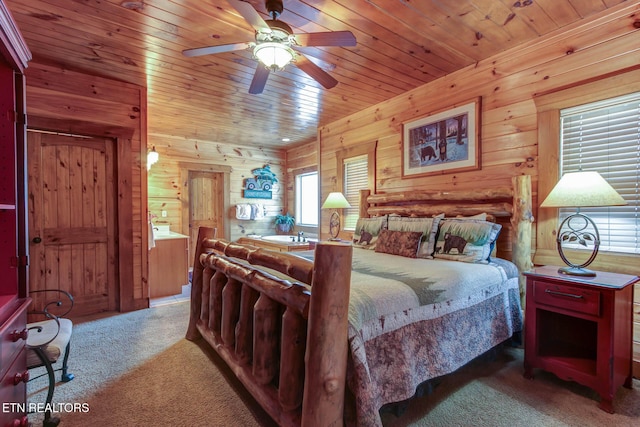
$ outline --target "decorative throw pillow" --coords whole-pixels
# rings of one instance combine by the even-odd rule
[[[478,220],[444,219],[440,223],[436,243],[434,257],[440,259],[447,259],[466,262],[479,263],[487,263],[490,255],[492,247],[502,227],[500,224]]]
[[[353,237],[353,245],[360,248],[374,249],[381,229],[387,229],[387,216],[378,216],[380,217],[364,218],[359,218],[357,221]]]
[[[418,231],[394,231],[383,229],[380,233],[375,249],[376,252],[398,255],[411,258],[416,258],[418,249],[423,233]]]
[[[417,254],[417,258],[433,258],[433,254],[435,246],[435,239],[439,222],[444,217],[444,213],[430,218],[425,217],[421,218],[413,217],[406,217],[390,216],[388,219],[388,229],[394,231],[418,231],[423,233]]]

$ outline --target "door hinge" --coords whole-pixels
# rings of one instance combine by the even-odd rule
[[[20,267],[27,266],[29,265],[28,260],[28,256],[24,255],[26,256],[12,257],[11,260],[11,266],[15,268],[16,267]]]

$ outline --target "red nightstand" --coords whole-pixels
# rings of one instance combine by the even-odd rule
[[[601,396],[600,409],[613,413],[612,401],[616,392],[621,385],[632,388],[632,345],[633,285],[640,279],[635,276],[603,272],[597,272],[597,277],[589,278],[565,275],[557,272],[557,267],[545,266],[524,273],[526,277],[525,343],[524,374],[526,378],[533,378],[533,368],[540,368],[553,373],[562,379],[574,381],[594,389]]]

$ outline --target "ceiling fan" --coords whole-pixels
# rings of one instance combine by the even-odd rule
[[[237,0],[227,0],[255,30],[255,42],[247,42],[205,47],[184,50],[183,54],[188,57],[192,57],[241,50],[252,48],[254,56],[259,62],[248,92],[254,94],[262,93],[270,72],[280,70],[289,63],[294,62],[297,67],[328,89],[334,87],[338,81],[301,53],[298,47],[313,46],[356,46],[355,36],[349,31],[318,32],[294,34],[290,26],[278,19],[283,10],[283,0],[265,0],[265,6],[272,20],[264,20],[249,2]]]

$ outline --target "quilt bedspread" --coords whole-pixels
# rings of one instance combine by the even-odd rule
[[[411,398],[419,384],[429,379],[448,374],[522,330],[522,320],[517,277],[513,277],[513,269],[504,267],[504,263],[493,262],[487,265],[443,260],[414,259],[378,253],[364,249],[354,249],[349,310],[349,338],[350,352],[348,382],[356,401],[356,424],[360,426],[382,426],[378,411],[384,404]]]

